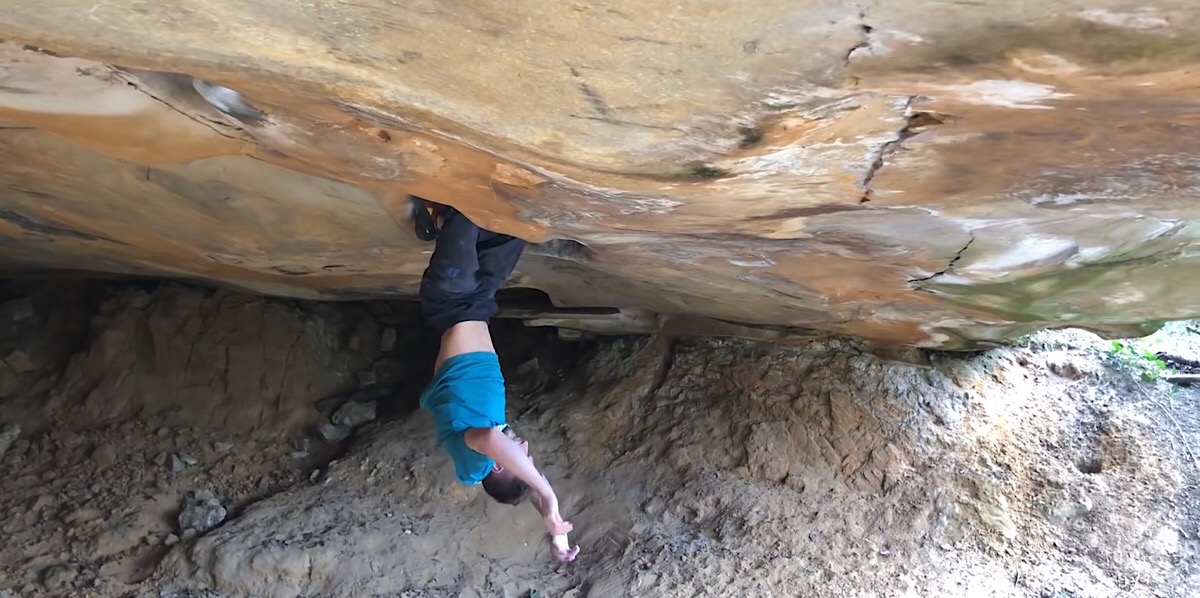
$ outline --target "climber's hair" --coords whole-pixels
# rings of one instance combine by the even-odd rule
[[[519,505],[526,499],[530,488],[522,481],[516,478],[502,478],[493,471],[483,478],[482,483],[484,491],[494,499],[502,504]]]

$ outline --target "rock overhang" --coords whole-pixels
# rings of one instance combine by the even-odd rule
[[[1200,79],[1200,18],[1181,1],[1129,11],[1116,2],[947,6],[916,2],[860,7],[834,2],[666,5],[516,2],[502,9],[462,3],[296,5],[279,1],[247,7],[219,0],[181,5],[62,2],[49,7],[22,0],[0,9],[4,59],[0,61],[0,241],[8,269],[64,268],[191,279],[275,295],[323,299],[411,297],[431,247],[413,237],[405,205],[410,193],[455,205],[483,225],[534,241],[512,285],[543,290],[562,314],[546,314],[563,326],[610,331],[669,330],[783,340],[841,333],[886,343],[945,348],[974,348],[1047,326],[1070,325],[1127,334],[1142,324],[1197,315],[1197,141],[1192,90]],[[235,90],[262,118],[218,111],[208,84]],[[611,319],[573,308],[621,307]]]

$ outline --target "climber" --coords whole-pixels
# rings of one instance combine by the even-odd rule
[[[442,334],[434,377],[420,397],[420,406],[432,413],[439,442],[452,459],[459,482],[469,485],[481,484],[484,491],[499,502],[517,506],[528,494],[550,532],[552,556],[560,562],[573,561],[580,549],[570,547],[566,536],[573,528],[559,513],[559,502],[548,480],[533,464],[526,441],[518,437],[506,423],[504,381],[487,322],[498,311],[495,294],[511,274],[524,249],[525,241],[479,228],[460,212],[447,206],[438,206],[432,218],[426,210],[423,199],[414,198],[414,220],[419,237],[438,241],[418,290],[423,315],[427,322]]]

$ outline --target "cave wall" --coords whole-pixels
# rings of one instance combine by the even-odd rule
[[[482,225],[539,242],[522,261],[512,285],[546,291],[558,309],[616,306],[624,311],[602,324],[561,313],[561,326],[791,340],[840,333],[890,344],[964,349],[1061,324],[1126,335],[1156,321],[1197,316],[1197,150],[1194,118],[1200,15],[1188,2],[919,2],[688,2],[671,5],[515,2],[496,7],[460,2],[298,4],[277,0],[246,5],[226,0],[166,3],[12,0],[0,10],[0,118],[0,264],[10,272],[55,269],[166,276],[280,296],[323,300],[412,296],[432,246],[413,237],[405,200],[410,193],[457,206]],[[197,92],[193,77],[235,89],[257,112],[237,117],[217,109]]]
[[[0,301],[0,323],[13,316],[0,344],[0,420],[19,424],[26,433],[38,434],[50,421],[69,429],[82,430],[119,425],[135,419],[157,421],[170,426],[292,437],[308,435],[346,397],[367,389],[380,389],[383,409],[401,410],[410,407],[432,368],[436,342],[422,327],[412,325],[416,315],[404,306],[358,303],[333,305],[266,299],[249,295],[170,284],[112,285],[66,281],[10,284],[7,301]]]

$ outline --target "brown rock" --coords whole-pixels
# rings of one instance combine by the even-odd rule
[[[335,3],[322,12],[228,14],[238,28],[211,27],[228,3],[201,0],[188,12],[165,4],[96,6],[94,1],[9,0],[0,9],[0,59],[0,152],[5,265],[189,277],[272,295],[332,299],[413,296],[431,246],[415,239],[404,200],[411,193],[456,206],[485,227],[535,241],[512,284],[546,291],[557,308],[515,317],[553,316],[572,333],[656,330],[780,340],[832,333],[927,347],[964,348],[1063,322],[1126,335],[1145,322],[1193,317],[1200,313],[1200,262],[1193,257],[1200,208],[1181,191],[1200,185],[1200,175],[1178,165],[1200,152],[1192,114],[1200,17],[1178,2],[1152,1],[1138,14],[1095,10],[1091,1],[949,4],[933,12],[921,1],[878,3],[867,13],[846,2],[714,2],[699,10],[621,0],[587,11],[573,3],[509,2],[499,17],[487,11],[380,13],[368,4]],[[187,354],[158,345],[161,366],[178,371]],[[238,395],[261,379],[233,375],[222,392]],[[624,308],[621,313],[562,312],[575,307]],[[274,41],[281,36],[307,40],[304,52]],[[274,359],[231,350],[231,362]],[[151,324],[156,343],[179,331]],[[211,380],[194,390],[209,397]],[[237,328],[221,313],[217,326]]]

